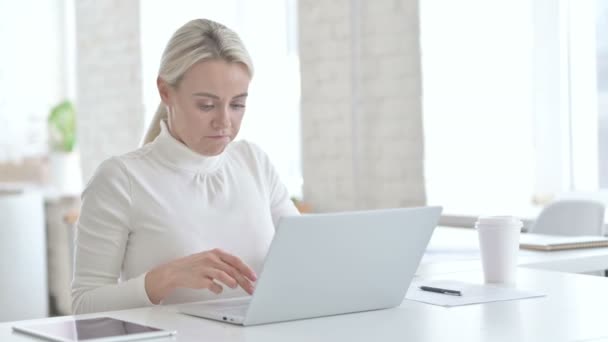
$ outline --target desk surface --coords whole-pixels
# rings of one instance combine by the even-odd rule
[[[466,271],[481,271],[479,246],[476,229],[467,228],[439,227],[435,231],[416,274],[421,276]],[[546,252],[542,251],[520,250],[518,257],[518,264],[523,267],[574,273],[590,272],[608,269],[608,247],[601,248],[587,248]]]
[[[608,326],[604,313],[608,304],[608,278],[543,270],[575,261],[581,270],[588,261],[595,261],[606,269],[608,264],[608,248],[550,252],[521,251],[519,259],[521,266],[518,271],[518,288],[547,293],[546,297],[459,307],[445,308],[406,300],[400,307],[393,309],[250,327],[245,328],[179,314],[174,307],[159,307],[110,312],[108,316],[179,331],[177,341],[404,341],[608,341]],[[446,279],[480,283],[482,279],[476,232],[470,229],[438,228],[435,233],[418,272],[417,279]],[[37,341],[11,331],[14,322],[0,323],[0,341]],[[66,320],[67,316],[38,320],[43,321]],[[92,318],[101,314],[85,315]],[[570,266],[561,269],[568,272]]]
[[[521,268],[518,273],[518,288],[545,292],[547,297],[446,308],[406,300],[399,308],[250,327],[245,328],[188,316],[176,313],[174,307],[155,307],[112,312],[105,315],[179,331],[176,341],[282,341],[471,341],[598,341],[604,338],[608,341],[608,325],[604,314],[608,300],[608,279],[600,277]],[[11,331],[12,323],[1,323],[0,328],[0,341],[35,341],[30,338]],[[479,272],[466,272],[435,277],[461,280],[480,283],[481,276]],[[66,316],[44,320],[65,320]],[[162,339],[156,341],[172,341],[172,339]]]

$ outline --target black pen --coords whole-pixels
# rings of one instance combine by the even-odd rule
[[[420,289],[424,291],[426,291],[444,294],[449,295],[460,296],[462,295],[460,291],[447,289],[440,288],[434,287],[424,286],[420,286]]]

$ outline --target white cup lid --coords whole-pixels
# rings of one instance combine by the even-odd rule
[[[475,225],[477,227],[481,226],[488,227],[496,227],[503,226],[516,227],[521,228],[523,225],[522,221],[515,217],[511,216],[480,216],[477,221]]]

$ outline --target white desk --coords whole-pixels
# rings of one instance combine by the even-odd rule
[[[608,341],[608,325],[604,314],[608,300],[608,279],[600,277],[527,269],[522,268],[518,275],[518,288],[547,292],[548,297],[449,308],[445,308],[406,300],[400,307],[393,309],[250,327],[245,328],[178,314],[173,307],[160,307],[111,312],[108,316],[161,327],[178,331],[177,341],[256,341],[264,342],[327,341],[468,341],[520,341],[584,341],[605,337]],[[35,341],[29,337],[11,332],[11,323],[2,323],[0,327],[0,341]],[[449,274],[449,278],[475,282],[480,282],[480,272]],[[47,320],[63,320],[67,317],[46,319]],[[170,338],[156,341],[172,341]]]
[[[479,246],[476,230],[468,228],[438,227],[435,231],[417,273],[422,276],[428,275],[466,271],[477,271],[481,270]],[[608,269],[608,247],[602,248],[592,248],[545,252],[541,251],[520,250],[518,258],[518,264],[523,267],[574,273],[581,273]]]
[[[178,314],[173,307],[144,308],[107,313],[108,316],[161,327],[178,331],[177,341],[397,341],[584,341],[608,341],[608,326],[605,315],[608,303],[608,278],[519,267],[518,276],[518,288],[548,293],[546,297],[459,307],[445,308],[406,300],[400,307],[394,309],[250,327],[245,328]],[[425,263],[418,269],[419,279],[450,279],[481,283],[482,277],[477,252],[475,231],[447,228],[440,228],[436,232],[425,258]],[[568,263],[568,257],[580,261],[599,259],[603,261],[608,261],[608,252],[589,249],[580,255],[561,252],[534,252],[522,251],[520,262],[532,267],[545,266],[553,267],[554,263]],[[29,337],[11,332],[12,323],[1,323],[0,328],[0,341],[36,341]],[[469,272],[461,272],[449,266],[459,266]],[[44,320],[65,320],[66,316]]]

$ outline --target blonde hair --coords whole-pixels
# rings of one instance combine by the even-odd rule
[[[241,63],[246,66],[251,77],[253,76],[253,65],[250,57],[244,45],[236,33],[222,24],[206,19],[195,19],[180,27],[173,35],[169,41],[162,55],[158,76],[173,87],[177,87],[186,71],[199,62],[214,59],[222,59],[228,62]],[[160,134],[160,122],[167,118],[167,110],[161,101],[144,138],[143,145],[152,141]]]

